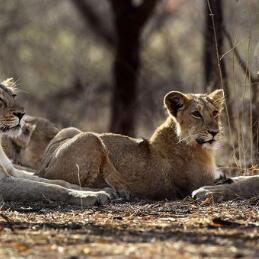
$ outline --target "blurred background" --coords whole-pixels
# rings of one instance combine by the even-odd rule
[[[217,88],[224,88],[227,98],[225,126],[226,130],[223,145],[219,150],[221,164],[244,169],[251,168],[257,171],[259,144],[258,120],[259,112],[258,88],[259,52],[259,4],[258,0],[127,0],[0,0],[0,37],[1,41],[0,56],[0,73],[2,81],[8,77],[13,77],[19,86],[21,99],[24,103],[28,114],[47,118],[61,128],[73,125],[83,130],[100,132],[109,131],[135,136],[149,137],[155,128],[164,120],[163,97],[170,90],[193,92],[208,92]]]

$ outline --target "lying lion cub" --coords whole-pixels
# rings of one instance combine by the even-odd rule
[[[38,169],[41,163],[41,159],[44,151],[52,138],[57,134],[59,130],[51,122],[46,119],[39,117],[33,117],[27,115],[23,117],[24,124],[21,127],[20,134],[15,136],[11,136],[5,135],[2,136],[2,146],[4,150],[7,155],[13,162],[13,163],[34,169]]]
[[[168,116],[164,123],[156,129],[150,139],[136,139],[121,135],[113,134],[99,134],[84,132],[74,128],[63,129],[52,139],[43,156],[43,162],[36,175],[50,179],[60,179],[83,186],[98,188],[109,186],[122,195],[153,199],[167,198],[172,199],[177,199],[185,197],[201,186],[212,184],[219,175],[215,164],[214,149],[222,134],[220,119],[224,101],[224,90],[217,90],[209,94],[185,94],[175,91],[169,92],[164,99],[164,104],[168,112]]]

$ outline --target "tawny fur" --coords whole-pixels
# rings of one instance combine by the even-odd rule
[[[44,156],[44,161],[39,173],[50,178],[56,178],[57,180],[44,179],[23,170],[18,170],[5,154],[0,143],[0,196],[7,201],[26,201],[26,202],[47,200],[60,201],[75,205],[88,206],[106,203],[113,197],[114,193],[109,188],[94,190],[80,186],[99,187],[111,186],[120,193],[127,196],[132,195],[150,198],[181,198],[189,194],[195,189],[204,184],[211,184],[217,173],[214,158],[214,149],[210,132],[220,130],[219,116],[215,115],[215,108],[219,114],[222,108],[223,96],[223,91],[216,91],[209,95],[187,95],[177,92],[172,92],[166,95],[165,102],[169,115],[165,123],[160,126],[149,140],[131,138],[124,136],[112,134],[104,134],[84,133],[77,129],[73,128],[63,130],[53,139]],[[259,176],[232,178],[233,183],[214,186],[204,186],[193,192],[193,197],[202,199],[212,196],[218,201],[239,198],[250,198],[259,195]],[[15,92],[14,88],[15,84],[11,79],[1,83],[0,92],[0,136],[7,134],[11,136],[21,133],[20,126],[24,129],[22,122],[17,119],[17,114],[24,111],[17,103],[14,96]],[[16,138],[18,144],[26,148],[34,143],[33,147],[37,149],[37,141],[30,143],[32,135],[26,135]],[[199,112],[202,117],[202,121],[193,114],[194,110]],[[58,179],[68,180],[70,183]],[[218,139],[220,134],[213,138]]]
[[[174,91],[169,93],[165,96],[164,103],[168,113],[168,117],[162,125],[156,129],[150,139],[136,139],[121,135],[113,134],[98,134],[87,132],[82,132],[74,128],[62,129],[50,143],[43,157],[43,163],[36,175],[51,179],[60,179],[79,185],[98,188],[106,186],[110,186],[119,193],[129,196],[154,199],[167,198],[173,199],[182,198],[190,194],[196,189],[204,185],[211,185],[218,175],[214,158],[214,141],[217,142],[221,135],[220,114],[223,108],[224,94],[222,90],[217,90],[209,95],[195,94],[184,94]],[[198,111],[202,118],[192,115]],[[217,132],[214,140],[210,132]]]
[[[203,200],[207,198],[212,198],[214,202],[218,202],[230,200],[241,199],[259,198],[259,175],[255,175],[253,176],[245,176],[235,177],[231,178],[232,182],[231,184],[224,184],[212,186],[205,186],[200,188],[192,193],[192,197],[199,200]]]
[[[10,136],[19,136],[23,123],[22,117],[24,116],[23,108],[16,102],[14,88],[15,84],[13,80],[9,79],[0,84],[0,165],[0,197],[5,201],[24,201],[28,202],[35,201],[44,201],[49,200],[66,202],[73,205],[90,206],[108,202],[112,194],[111,189],[107,189],[95,191],[96,190],[81,190],[81,187],[66,182],[61,180],[53,180],[43,179],[25,170],[17,169],[11,161],[6,155],[2,147],[1,141],[1,137],[6,134]],[[26,141],[22,138],[22,142]]]
[[[54,124],[47,120],[43,118],[39,117],[34,117],[26,115],[24,119],[24,123],[22,126],[20,134],[16,136],[12,136],[4,135],[2,138],[2,145],[5,152],[10,159],[16,164],[21,165],[33,169],[38,169],[40,165],[43,154],[47,146],[51,140],[58,132],[58,128],[54,126]]]

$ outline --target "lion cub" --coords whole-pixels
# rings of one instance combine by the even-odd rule
[[[223,108],[224,98],[224,90],[217,90],[209,94],[186,94],[175,91],[169,92],[164,98],[164,103],[168,116],[164,123],[156,129],[150,139],[137,139],[117,134],[108,133],[104,134],[99,134],[84,132],[74,128],[63,129],[52,139],[43,156],[43,162],[36,175],[51,179],[60,179],[83,186],[98,188],[109,186],[122,195],[153,199],[167,198],[172,199],[179,199],[191,194],[196,189],[204,185],[212,184],[218,175],[214,157],[214,149],[222,134],[220,115]]]
[[[33,169],[39,168],[44,151],[47,146],[52,138],[58,133],[58,128],[48,120],[40,117],[33,117],[26,114],[23,119],[24,123],[21,127],[20,134],[14,136],[2,135],[2,145],[4,150],[8,157],[12,160],[14,164],[21,165]]]

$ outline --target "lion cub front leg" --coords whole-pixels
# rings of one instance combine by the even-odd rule
[[[249,176],[235,177],[231,178],[233,182],[233,183],[228,184],[224,184],[212,186],[205,186],[200,188],[192,193],[192,197],[199,200],[202,200],[208,197],[213,197],[214,201],[220,202],[221,201],[231,200],[236,199],[247,199],[259,196],[259,175],[255,175],[257,176]]]
[[[57,185],[33,181],[32,180],[13,177],[12,176],[1,179],[0,184],[0,193],[4,201],[14,201],[31,202],[50,201],[63,202],[72,205],[87,207],[96,205],[105,204],[111,200],[111,196],[108,191],[104,190],[96,191],[80,191],[68,189]]]
[[[2,147],[1,142],[1,135],[0,138],[0,167],[1,173],[5,175],[6,176],[14,176],[15,174],[15,170],[16,170],[13,165],[11,160],[7,157]]]
[[[131,198],[131,194],[128,187],[127,186],[127,182],[123,180],[120,174],[115,167],[114,167],[107,154],[105,152],[105,161],[104,161],[102,170],[104,179],[105,181],[114,191],[116,193],[122,198],[128,200]]]
[[[72,184],[63,180],[57,180],[55,179],[51,180],[39,177],[32,172],[24,171],[26,170],[15,169],[14,171],[13,169],[11,176],[13,176],[17,178],[20,178],[32,180],[38,182],[58,185],[69,189],[80,190],[86,190],[86,188],[83,188],[75,184]]]

